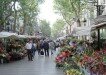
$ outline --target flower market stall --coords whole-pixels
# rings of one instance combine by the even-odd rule
[[[75,52],[75,48],[74,47],[66,46],[64,47],[60,50],[60,52],[55,59],[56,65],[56,67],[63,69],[64,73],[66,74],[64,75],[84,75],[83,72],[84,71],[81,71],[79,66],[73,61],[72,57],[74,56]]]
[[[105,75],[106,73],[106,49],[101,50],[99,51],[95,50],[92,48],[91,47],[88,43],[87,41],[75,40],[75,38],[73,43],[72,40],[73,42],[72,38],[70,41],[71,41],[71,44],[67,45],[69,44],[67,44],[63,47],[60,49],[59,53],[55,59],[56,64],[56,68],[57,67],[63,70],[65,74],[66,75]]]
[[[5,52],[2,40],[0,38],[0,63],[8,62],[10,59],[10,55],[6,52]]]
[[[25,57],[26,51],[24,48],[24,46],[19,39],[19,38],[18,34],[9,32],[0,32],[0,63],[5,63],[18,60],[23,59],[21,58]]]

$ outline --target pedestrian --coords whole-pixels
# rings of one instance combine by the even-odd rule
[[[34,59],[36,48],[36,43],[34,42],[32,42],[32,48],[31,49],[33,57]]]
[[[40,55],[41,50],[40,45],[40,41],[37,41],[37,47],[38,55]]]
[[[42,51],[43,53],[43,42],[45,41],[41,40],[40,41],[40,53]]]
[[[33,61],[32,58],[33,57],[32,52],[32,48],[31,50],[32,46],[32,41],[30,41],[32,40],[28,41],[28,44],[27,42],[25,47],[27,51],[28,59],[29,61]]]
[[[49,43],[45,40],[43,44],[43,48],[45,53],[45,56],[49,56]]]
[[[58,41],[56,41],[56,47],[57,49],[60,45],[60,42]]]
[[[54,46],[54,51],[56,51],[56,44],[53,40]]]
[[[54,48],[55,50],[55,45],[53,41],[50,41],[49,44],[49,48],[51,52],[51,56],[53,53]]]

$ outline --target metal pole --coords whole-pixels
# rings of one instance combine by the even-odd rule
[[[98,36],[98,50],[100,50],[100,29],[97,30]]]
[[[98,50],[100,50],[100,29],[97,29],[98,39]],[[101,12],[100,8],[100,5],[98,5],[98,0],[97,1],[97,16],[101,15],[100,10]]]

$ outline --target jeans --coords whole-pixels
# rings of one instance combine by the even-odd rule
[[[32,56],[32,52],[29,48],[27,51],[28,56],[28,60],[31,61],[32,61],[33,55]]]
[[[44,49],[45,53],[45,56],[49,56],[49,49]]]

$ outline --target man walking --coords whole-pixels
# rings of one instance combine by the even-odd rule
[[[49,43],[46,41],[44,41],[43,45],[44,53],[45,51],[45,56],[49,56]]]
[[[27,42],[25,47],[27,50],[28,60],[30,61],[34,61],[32,59],[33,57],[32,52],[32,48],[31,50],[32,46],[32,41],[29,41],[28,44]]]

